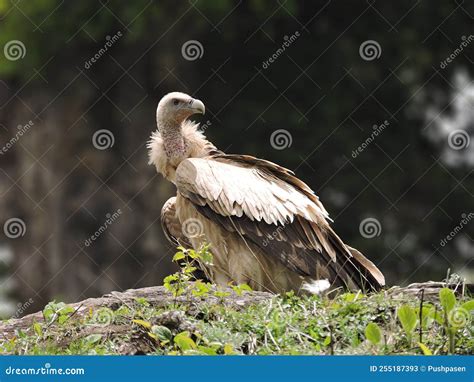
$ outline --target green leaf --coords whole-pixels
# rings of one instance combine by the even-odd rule
[[[174,337],[174,341],[181,351],[185,351],[193,349],[197,349],[197,345],[195,343],[190,337],[189,331],[185,331],[178,334]]]
[[[365,331],[365,335],[367,339],[375,345],[379,344],[381,340],[382,335],[379,326],[375,323],[369,323],[366,328]]]
[[[200,253],[195,251],[191,249],[188,254],[191,259],[196,259],[201,257]]]
[[[86,344],[91,345],[98,343],[102,338],[102,335],[100,334],[92,334],[88,336],[84,339],[84,340]]]
[[[413,309],[408,305],[403,305],[398,309],[397,314],[398,317],[406,334],[410,337],[417,324],[417,318],[415,313]]]
[[[75,310],[74,308],[68,305],[64,305],[59,312],[60,315],[68,315],[74,312]]]
[[[418,344],[424,355],[432,355],[432,353],[430,349],[425,345],[423,343],[419,342]]]
[[[192,291],[192,294],[195,296],[202,296],[208,294],[211,289],[211,288],[210,284],[206,283],[203,283],[203,282],[199,280],[195,282],[194,287]]]
[[[144,306],[148,306],[150,305],[146,298],[142,297],[138,297],[134,299],[136,300],[135,301],[139,304]]]
[[[441,305],[446,313],[449,313],[454,307],[456,303],[456,298],[454,293],[451,289],[447,288],[442,288],[439,293],[439,296]]]
[[[56,306],[56,302],[53,300],[47,304],[43,310],[43,317],[44,317],[46,321],[50,321],[53,317],[57,310]]]
[[[42,337],[43,335],[43,333],[41,325],[39,323],[35,322],[33,325],[33,328],[35,332],[38,335],[36,336]]]
[[[471,300],[466,302],[461,305],[461,308],[467,311],[468,312],[470,312],[474,310],[474,300]]]
[[[28,336],[23,330],[19,329],[18,329],[17,333],[18,337],[22,338],[23,339],[28,338]]]
[[[329,336],[327,336],[324,341],[323,344],[325,346],[329,346],[331,343],[331,337]]]
[[[218,287],[218,288],[214,293],[216,297],[225,298],[223,297],[228,297],[230,294],[230,292],[224,290]]]
[[[202,346],[198,346],[198,350],[202,353],[208,355],[217,355],[217,354],[216,350],[210,347]]]
[[[246,284],[244,283],[245,284],[240,284],[236,286],[232,286],[232,288],[237,295],[240,296],[246,291],[252,291],[252,288]]]
[[[58,319],[58,323],[61,324],[65,323],[68,319],[68,316],[66,315],[59,315]]]
[[[428,329],[429,325],[430,326],[434,319],[433,315],[433,311],[434,307],[430,304],[425,304],[422,308],[422,315],[421,313],[422,318],[422,322],[421,324],[423,329]],[[416,317],[420,318],[420,308],[416,308],[415,311]]]
[[[201,260],[207,265],[211,265],[213,260],[213,257],[211,253],[206,249],[201,252]]]
[[[235,354],[234,349],[233,351],[233,346],[231,344],[227,343],[224,346],[224,354],[226,355],[230,355]]]
[[[441,311],[434,309],[430,311],[430,317],[438,323],[438,324],[443,325],[444,321],[444,318]]]
[[[187,274],[190,274],[196,271],[197,269],[197,268],[193,266],[188,265],[183,268],[183,272]]]
[[[163,281],[165,281],[163,282],[169,284],[178,280],[178,275],[176,274],[171,274],[173,275],[169,275],[165,277]]]
[[[358,300],[363,298],[365,296],[361,293],[355,293],[357,294],[351,293],[346,293],[342,296],[344,300],[344,301],[349,302],[354,302]]]
[[[164,326],[155,325],[151,327],[151,332],[155,335],[158,340],[162,341],[166,341],[166,340],[170,341],[173,337],[172,333],[170,329]]]
[[[175,262],[176,262],[185,258],[185,254],[182,252],[178,252],[173,256],[172,261]]]
[[[135,319],[131,321],[138,325],[139,325],[147,329],[149,329],[151,328],[151,324],[148,322],[143,320],[137,319]]]

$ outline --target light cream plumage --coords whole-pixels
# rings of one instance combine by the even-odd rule
[[[213,266],[205,270],[211,279],[218,284],[237,283],[246,283],[255,289],[276,292],[308,290],[321,290],[321,285],[342,286],[352,289],[377,289],[384,285],[384,277],[374,264],[356,250],[344,244],[328,224],[329,217],[322,204],[312,190],[289,170],[268,161],[245,155],[228,155],[217,150],[198,129],[198,125],[188,120],[189,116],[196,113],[204,113],[204,104],[183,93],[167,94],[160,102],[157,109],[157,120],[158,130],[153,134],[149,144],[150,163],[156,166],[157,171],[177,186],[177,196],[166,203],[162,211],[162,226],[169,241],[198,248],[204,243],[208,243],[213,254]],[[196,224],[198,229],[189,234],[185,228],[190,222]],[[328,280],[329,283],[314,284],[319,280]]]

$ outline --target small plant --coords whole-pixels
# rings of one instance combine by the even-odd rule
[[[379,327],[376,323],[370,322],[367,326],[365,330],[365,335],[368,341],[369,340],[373,345],[377,345],[381,342],[382,336],[382,335],[381,331]]]
[[[190,293],[196,297],[206,297],[212,290],[215,296],[222,299],[229,296],[232,293],[227,289],[222,288],[218,286],[214,287],[209,283],[198,279],[196,280],[194,275],[197,270],[212,266],[212,255],[209,250],[209,245],[203,245],[199,250],[189,249],[179,246],[178,251],[174,256],[172,261],[178,264],[180,268],[179,271],[164,278],[163,283],[164,287],[176,297],[183,295],[185,293]],[[234,285],[230,283],[227,285],[239,296],[248,291],[252,291],[251,287],[246,284],[242,284]],[[190,281],[195,281],[191,285]]]
[[[212,266],[212,255],[209,250],[209,245],[203,245],[198,251],[191,249],[187,249],[183,247],[178,247],[178,251],[171,260],[181,266],[179,271],[164,278],[163,283],[164,287],[174,295],[174,297],[177,297],[188,291],[189,281],[195,280],[194,273],[203,266]],[[195,296],[203,295],[210,290],[210,286],[200,280],[191,291]]]
[[[235,285],[231,285],[232,290],[239,296],[246,292],[252,291],[252,288],[248,285],[244,283],[243,284]]]
[[[62,324],[67,321],[70,315],[74,312],[74,308],[68,305],[63,302],[57,302],[53,300],[47,304],[43,310],[43,316],[45,321],[47,325],[51,325],[56,319],[59,324]]]
[[[443,310],[442,312],[442,316],[437,315],[434,317],[440,324],[444,325],[445,332],[447,333],[449,341],[449,352],[454,354],[455,348],[456,333],[461,329],[467,326],[471,320],[471,313],[474,309],[474,300],[471,300],[459,305],[453,291],[448,288],[442,288],[439,293],[440,303]]]
[[[403,328],[409,344],[413,343],[412,342],[412,336],[417,324],[418,319],[414,310],[411,306],[407,305],[403,305],[398,309],[397,314],[398,318]]]
[[[196,350],[197,346],[195,342],[191,337],[189,331],[186,331],[179,333],[175,336],[173,340],[176,346],[184,353],[190,350]]]

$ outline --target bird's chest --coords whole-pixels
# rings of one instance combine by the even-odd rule
[[[166,178],[170,179],[174,184],[176,170],[180,163],[184,160],[188,158],[190,149],[188,144],[185,142],[181,143],[183,144],[173,148],[165,148],[166,160],[166,166],[165,164],[166,172]]]

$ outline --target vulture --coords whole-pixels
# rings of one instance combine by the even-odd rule
[[[320,293],[329,288],[370,291],[380,289],[385,283],[384,276],[373,263],[356,250],[346,245],[331,227],[328,213],[319,199],[308,185],[296,177],[292,171],[269,161],[246,155],[225,154],[207,140],[197,123],[190,121],[189,117],[197,113],[204,114],[205,106],[201,101],[181,92],[173,92],[163,96],[158,105],[156,115],[157,129],[152,135],[148,144],[149,154],[149,163],[155,166],[157,171],[176,186],[177,194],[164,204],[161,214],[162,227],[168,240],[196,250],[207,243],[213,256],[212,265],[200,264],[208,278],[217,285],[248,284],[252,289],[277,293],[292,291],[299,293]]]

